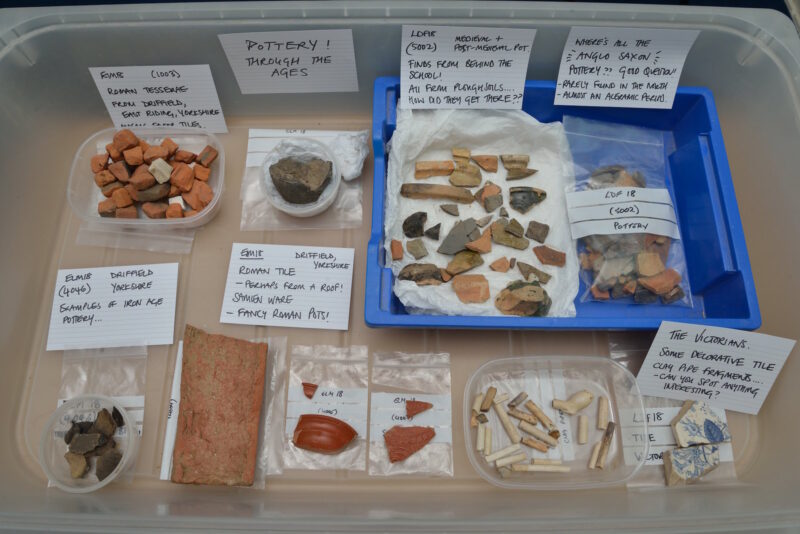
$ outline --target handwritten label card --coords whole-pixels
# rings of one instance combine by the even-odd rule
[[[354,255],[354,248],[327,248],[233,243],[220,322],[227,323],[341,330],[348,330]]]
[[[571,232],[574,239],[596,234],[604,235],[615,234],[638,233],[644,232],[679,239],[680,235],[675,213],[669,193],[666,189],[650,189],[630,187],[618,187],[603,189],[566,193],[567,206]]]
[[[504,109],[521,109],[526,73],[536,31],[531,29],[489,28],[403,25],[402,32],[401,71],[401,106],[406,108],[427,109],[447,108]]]
[[[89,69],[116,128],[154,128],[159,127],[182,128],[202,128],[214,133],[227,133],[227,128],[209,65],[174,65],[164,66],[98,67]]]
[[[358,92],[358,83],[352,33],[351,29],[330,30],[313,30],[222,34],[218,36],[243,94],[286,93]]]
[[[637,377],[637,381],[643,394],[682,400],[703,400],[719,407],[756,415],[785,362],[796,341],[755,333],[723,328],[663,321]]]
[[[177,285],[178,263],[79,269],[65,269],[58,272],[48,335],[47,350],[84,349],[172,344]]]
[[[559,105],[647,108],[671,108],[686,56],[700,31],[642,28],[581,27],[572,27],[563,51],[554,104]]]

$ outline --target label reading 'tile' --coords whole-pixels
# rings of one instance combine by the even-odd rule
[[[700,31],[694,30],[681,30],[640,28],[572,27],[564,48],[559,72],[554,103],[558,105],[647,108],[671,109],[685,59]]]
[[[358,92],[358,83],[352,33],[352,29],[331,29],[327,30],[315,30],[222,34],[218,36],[243,94],[349,92]]]
[[[174,65],[164,66],[100,67],[89,69],[116,128],[202,128],[214,133],[227,133],[227,128],[209,66],[205,65]]]
[[[64,269],[58,271],[46,350],[63,350],[126,347],[168,344],[173,342],[174,319],[177,285],[178,263],[79,269]]]
[[[231,257],[220,319],[224,323],[279,326],[341,330],[348,330],[354,252],[353,248],[306,247],[233,243]]]
[[[526,73],[536,31],[531,29],[488,28],[404,25],[402,31],[401,72],[401,107],[408,109],[472,108],[477,109],[521,109]]]

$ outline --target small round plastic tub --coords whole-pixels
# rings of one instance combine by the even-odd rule
[[[479,475],[492,484],[501,488],[533,490],[566,490],[599,488],[624,484],[634,476],[644,463],[648,453],[647,426],[642,397],[634,376],[627,369],[607,358],[571,356],[501,358],[488,362],[473,373],[465,388],[463,422],[468,459]],[[504,468],[502,473],[493,463],[487,462],[483,453],[477,450],[477,429],[470,426],[471,412],[476,396],[487,391],[491,385],[497,389],[497,397],[507,393],[508,399],[499,404],[508,411],[508,403],[523,391],[551,419],[561,433],[557,446],[543,453],[520,443],[520,453],[526,453],[526,459],[514,463],[528,464],[539,459],[559,462],[569,472],[540,472],[518,471]],[[603,468],[588,468],[593,447],[603,438],[604,431],[597,428],[598,404],[601,395],[609,400],[608,420],[615,423],[614,433]],[[592,402],[575,415],[570,415],[551,408],[552,399],[564,399],[581,390],[587,390],[593,394]],[[512,444],[493,405],[486,414],[492,437],[492,452],[496,452]],[[578,415],[587,415],[589,423],[587,444],[578,444]],[[523,438],[532,436],[519,429],[520,420],[510,417],[510,421]],[[515,408],[529,414],[523,402]],[[540,422],[536,427],[545,430]]]
[[[107,229],[134,229],[163,232],[172,229],[187,229],[199,227],[209,222],[215,216],[221,205],[220,198],[224,190],[225,155],[222,145],[216,136],[204,130],[195,128],[173,129],[132,129],[133,133],[151,145],[158,145],[168,136],[178,145],[180,150],[187,150],[198,154],[207,144],[217,150],[218,155],[210,167],[211,172],[208,183],[214,194],[210,203],[199,213],[191,217],[167,219],[149,219],[139,210],[139,218],[135,219],[101,217],[98,213],[98,203],[106,198],[94,181],[90,163],[92,157],[105,151],[105,146],[112,141],[117,128],[108,128],[94,134],[84,141],[78,150],[73,161],[70,173],[67,198],[70,205],[76,214],[86,222],[99,225]]]
[[[98,395],[85,395],[69,399],[57,408],[47,422],[41,436],[39,446],[39,462],[48,479],[58,488],[71,493],[88,493],[102,488],[121,476],[134,465],[138,446],[138,436],[133,418],[121,405],[109,397]],[[69,429],[73,421],[93,421],[99,411],[105,407],[110,413],[115,406],[120,413],[125,424],[118,428],[114,437],[117,448],[122,454],[122,458],[114,470],[101,482],[95,474],[94,458],[89,461],[90,469],[83,478],[71,478],[69,465],[64,457],[69,448],[64,439],[64,435]]]
[[[262,183],[265,189],[268,202],[277,209],[292,216],[304,218],[317,215],[325,211],[336,199],[341,182],[341,173],[333,153],[323,144],[311,138],[297,137],[283,140],[266,156],[262,166]],[[304,162],[317,158],[332,162],[332,174],[330,183],[324,188],[320,196],[316,201],[306,204],[298,204],[289,202],[282,197],[273,183],[269,171],[270,166],[285,158],[293,158]]]

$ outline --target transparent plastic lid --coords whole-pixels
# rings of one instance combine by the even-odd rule
[[[598,488],[622,484],[633,477],[644,462],[648,452],[647,426],[642,398],[634,376],[622,366],[607,358],[570,356],[506,358],[488,362],[472,374],[465,388],[463,408],[465,441],[469,460],[479,475],[497,487],[512,489],[545,490],[564,490]],[[514,444],[497,411],[510,412],[509,404],[523,391],[528,397],[514,408],[524,415],[533,415],[525,404],[529,399],[551,420],[559,435],[555,446],[540,451],[523,443]],[[608,420],[614,427],[601,467],[588,468],[594,448],[603,441],[606,431],[598,427],[598,407],[602,396],[608,401]],[[473,406],[477,395],[486,393],[490,387],[496,388],[496,399],[508,398],[498,403],[491,402],[488,411],[483,412],[488,421],[482,430],[471,424]],[[592,401],[573,416],[552,407],[553,399],[565,400],[579,391],[589,392]],[[519,427],[524,426],[521,420],[509,414],[508,420],[520,438],[537,438]],[[588,419],[586,443],[579,443],[579,418],[582,414]],[[479,432],[485,439],[486,427],[491,429],[491,455],[485,455],[486,440],[479,444]],[[510,459],[497,464],[496,453],[508,447],[514,448],[514,453],[500,457]],[[548,426],[540,421],[533,427],[550,436]]]

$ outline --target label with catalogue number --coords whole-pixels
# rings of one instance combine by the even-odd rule
[[[680,235],[675,213],[669,193],[667,189],[650,189],[631,187],[618,187],[566,193],[566,199],[572,237],[576,239],[590,235],[628,234],[633,233],[649,233],[679,239]]]

